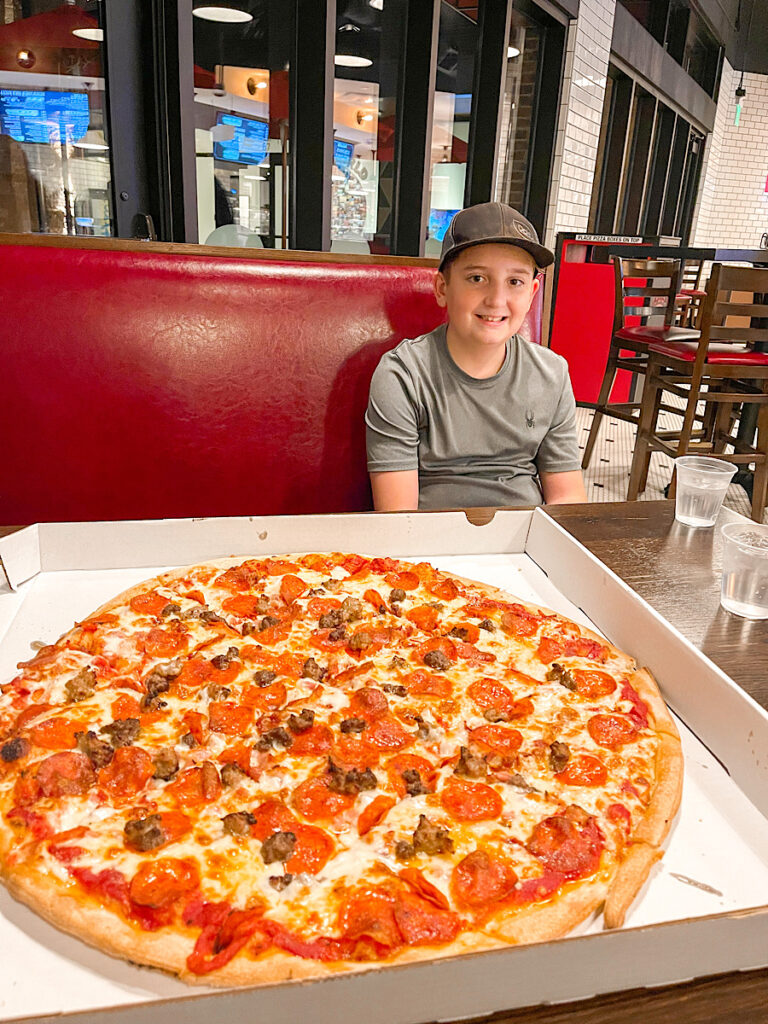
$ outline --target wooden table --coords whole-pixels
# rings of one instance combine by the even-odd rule
[[[721,552],[719,525],[743,518],[723,508],[716,529],[690,529],[675,523],[673,501],[613,503],[550,507],[548,513],[614,571],[766,708],[768,705],[768,621],[748,622],[724,612],[719,606]],[[687,1024],[760,1024],[768,1020],[768,969],[707,977],[693,982],[649,990],[637,989],[550,1007],[529,1007],[476,1020],[498,1024]],[[595,972],[609,969],[609,965],[595,965]],[[10,530],[0,527],[0,535]]]
[[[549,514],[615,572],[767,709],[768,705],[768,621],[750,622],[726,613],[719,604],[722,547],[719,526],[743,518],[723,508],[715,529],[690,529],[674,522],[674,501],[654,502],[610,503],[549,507]],[[749,1024],[768,1021],[768,968],[755,971],[727,973],[683,984],[647,990],[637,989],[551,1007],[530,1007],[481,1019],[499,1024],[675,1024]]]

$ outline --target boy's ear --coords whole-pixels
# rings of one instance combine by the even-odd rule
[[[446,308],[447,302],[445,294],[447,285],[446,279],[442,273],[438,271],[435,276],[433,284],[435,297],[438,305],[442,308]]]

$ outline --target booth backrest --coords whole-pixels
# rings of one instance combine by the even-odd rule
[[[444,318],[432,295],[432,266],[353,260],[249,258],[185,246],[151,250],[34,245],[8,235],[0,248],[0,295],[2,322],[0,393],[0,523],[351,511],[372,507],[365,463],[364,415],[370,378],[381,355],[402,339],[429,331]],[[531,340],[540,340],[540,308],[538,304],[523,328]]]

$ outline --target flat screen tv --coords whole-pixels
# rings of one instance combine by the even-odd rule
[[[85,136],[90,122],[89,102],[87,93],[40,90],[0,88],[0,132],[22,143],[60,144],[77,142]]]
[[[232,131],[231,138],[213,142],[213,158],[230,162],[249,164],[260,164],[266,156],[268,146],[269,122],[246,118],[232,114],[217,112],[217,124],[229,127]]]

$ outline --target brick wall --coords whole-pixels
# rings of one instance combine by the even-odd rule
[[[736,105],[735,92],[740,76],[726,61],[723,69],[715,125],[708,143],[706,162],[702,172],[698,204],[692,238],[694,245],[748,246],[757,247],[762,234],[768,231],[768,194],[765,190],[768,173],[768,77],[749,73],[744,76],[745,95],[739,127],[734,124]]]
[[[581,0],[577,22],[571,24],[568,37],[563,88],[553,164],[552,185],[547,219],[546,242],[552,247],[557,231],[583,231],[587,229],[598,146],[616,0]]]

